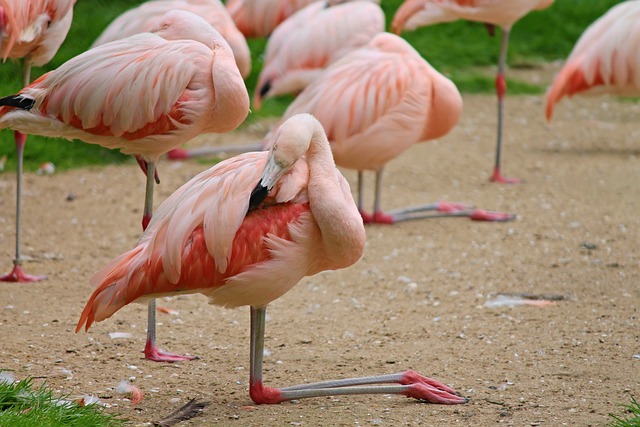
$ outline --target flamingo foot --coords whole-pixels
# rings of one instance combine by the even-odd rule
[[[519,178],[507,178],[502,175],[499,169],[496,168],[488,181],[493,182],[505,184],[515,184],[523,182],[523,180]]]
[[[399,383],[404,385],[408,385],[409,389],[403,393],[405,396],[414,398],[431,403],[450,404],[460,404],[468,402],[468,399],[460,396],[454,390],[437,380],[426,377],[413,370],[408,370],[402,374],[402,377]]]
[[[153,342],[147,341],[144,350],[145,358],[152,361],[159,362],[164,362],[171,363],[181,361],[198,359],[200,357],[194,356],[181,355],[173,353],[165,352],[157,347]]]
[[[474,209],[468,216],[471,220],[475,221],[498,222],[505,222],[514,220],[516,217],[516,215],[511,213],[492,211],[488,211],[480,209]]]
[[[176,148],[171,150],[166,154],[168,159],[171,160],[184,160],[190,158],[190,154],[189,150],[182,148]]]
[[[359,210],[359,212],[363,220],[363,223],[366,224],[370,224],[374,223],[374,215],[370,214],[363,210]]]
[[[0,276],[0,281],[5,282],[30,283],[41,281],[47,279],[47,276],[38,276],[26,274],[20,264],[14,262],[14,267],[10,273],[2,276]]]

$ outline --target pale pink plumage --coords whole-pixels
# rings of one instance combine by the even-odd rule
[[[166,15],[176,20],[155,33],[144,33],[96,47],[73,58],[55,70],[44,75],[19,92],[23,97],[35,100],[35,106],[28,111],[5,106],[0,109],[0,127],[7,127],[27,133],[81,140],[111,148],[119,148],[123,153],[140,155],[155,162],[160,155],[203,132],[225,132],[235,129],[248,114],[248,95],[228,44],[209,24],[191,13],[175,11]]]
[[[247,305],[262,307],[284,294],[303,277],[323,270],[347,267],[360,258],[364,245],[364,229],[346,181],[334,166],[328,146],[322,147],[320,124],[308,115],[300,115],[290,120],[286,137],[281,130],[276,137],[277,148],[271,151],[245,153],[224,161],[198,175],[182,186],[159,207],[136,247],[112,262],[94,276],[91,283],[97,287],[82,315],[78,328],[106,318],[123,306],[145,296],[169,295],[182,292],[200,292],[210,297],[212,303],[228,307]],[[291,167],[273,188],[261,208],[247,212],[252,191],[260,181],[271,155],[288,151],[298,153],[288,156]],[[292,149],[287,144],[308,144],[312,146]],[[299,157],[306,152],[306,159]]]
[[[316,0],[228,0],[226,6],[238,29],[247,37],[268,37],[275,28],[284,20],[295,12]]]
[[[328,141],[320,123],[309,114],[292,116],[275,133],[269,152],[246,153],[225,161],[193,178],[163,203],[136,247],[112,262],[94,276],[92,282],[98,286],[85,307],[78,322],[77,331],[109,316],[123,306],[146,296],[199,292],[209,297],[212,303],[229,307],[251,305],[249,394],[256,403],[277,403],[289,400],[321,396],[370,393],[381,394],[400,394],[434,403],[455,404],[467,402],[446,385],[411,371],[395,374],[327,381],[282,388],[264,387],[262,375],[266,305],[286,292],[305,276],[331,269],[347,268],[361,257],[365,244],[365,231],[347,183],[333,163]],[[265,196],[256,201],[254,194]],[[380,383],[393,385],[375,386]]]
[[[113,21],[107,27],[91,46],[93,47],[140,33],[151,31],[157,24],[164,14],[172,10],[185,10],[196,14],[212,25],[227,41],[232,49],[239,69],[243,77],[247,77],[251,69],[251,57],[247,43],[243,35],[238,29],[223,4],[218,0],[152,0],[144,3],[123,13]]]
[[[378,170],[416,143],[443,136],[453,128],[460,118],[462,107],[462,99],[455,85],[432,67],[414,48],[401,38],[389,33],[382,33],[377,35],[366,45],[347,54],[327,68],[320,78],[312,82],[292,103],[283,115],[283,120],[302,112],[311,113],[321,122],[331,143],[332,151],[337,165],[358,170]]]
[[[362,0],[332,6],[326,1],[317,1],[296,12],[279,25],[270,36],[265,51],[264,65],[259,77],[253,100],[255,108],[259,108],[262,98],[300,91],[321,73],[326,66],[348,52],[364,45],[376,34],[384,31],[385,19],[382,9],[375,3]]]
[[[640,0],[631,0],[612,7],[608,12],[593,23],[582,34],[562,68],[555,78],[547,94],[546,103],[546,116],[549,121],[552,117],[554,106],[564,97],[582,93],[587,94],[607,93],[626,96],[640,96]]]
[[[395,14],[391,27],[393,31],[399,33],[405,30],[413,30],[419,27],[462,19],[496,25],[504,29],[510,29],[514,23],[532,10],[544,9],[552,4],[554,0],[405,0]]]
[[[539,10],[549,7],[555,0],[405,0],[394,16],[391,27],[393,31],[399,34],[403,31],[443,22],[449,22],[461,19],[482,22],[490,29],[492,34],[493,26],[499,26],[502,31],[502,37],[498,67],[495,85],[498,98],[498,117],[496,153],[494,167],[489,181],[503,183],[518,183],[520,179],[506,178],[502,175],[501,166],[504,97],[507,87],[505,76],[507,49],[510,31],[515,22],[532,10]]]
[[[42,66],[51,60],[66,37],[72,21],[74,0],[0,0],[0,14],[4,15],[5,27],[0,29],[1,42],[0,51],[3,61],[8,58],[19,59],[27,57],[30,63],[37,66]]]

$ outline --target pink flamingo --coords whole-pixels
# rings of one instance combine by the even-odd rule
[[[501,172],[501,157],[504,99],[507,88],[505,77],[506,59],[509,36],[512,26],[521,18],[534,9],[539,10],[549,7],[555,0],[405,0],[396,13],[393,19],[392,26],[393,31],[399,34],[404,30],[412,30],[420,27],[443,22],[449,22],[461,19],[482,22],[486,24],[491,34],[495,25],[502,29],[502,38],[497,75],[495,83],[498,100],[498,117],[496,153],[494,169],[489,181],[501,183],[516,183],[521,181],[516,178],[505,178]]]
[[[263,37],[268,37],[277,26],[283,21],[298,10],[317,0],[228,0],[226,6],[238,29],[248,38]]]
[[[164,14],[172,10],[186,10],[200,16],[212,25],[228,42],[234,54],[241,75],[245,78],[249,75],[251,68],[251,56],[246,40],[235,24],[225,7],[219,0],[151,0],[127,11],[112,21],[92,45],[93,47],[136,34],[152,30]]]
[[[389,224],[404,220],[434,216],[426,211],[438,210],[442,216],[467,216],[479,220],[512,220],[512,215],[469,210],[466,206],[457,204],[439,203],[387,212],[381,211],[381,179],[384,165],[418,142],[438,138],[448,133],[458,121],[462,111],[462,99],[455,85],[448,79],[439,73],[410,45],[400,37],[389,33],[379,33],[365,46],[351,52],[329,66],[320,77],[309,84],[290,105],[284,115],[283,120],[299,113],[311,113],[323,124],[329,138],[336,163],[340,166],[358,171],[358,207],[365,222]],[[374,209],[373,215],[367,214],[363,208],[363,170],[376,171],[376,183]]]
[[[614,6],[604,15],[589,26],[582,35],[576,44],[563,67],[555,78],[547,94],[546,105],[546,118],[551,120],[555,104],[565,97],[580,93],[591,94],[608,93],[625,96],[640,96],[640,25],[640,1],[627,1]]]
[[[33,65],[42,66],[51,60],[66,37],[72,21],[74,0],[0,0],[0,53],[4,62],[7,58],[24,59],[23,70],[23,87],[30,82],[31,69]],[[0,277],[0,281],[17,282],[33,282],[43,280],[47,276],[38,276],[26,274],[23,268],[20,248],[21,224],[21,206],[23,162],[24,147],[26,142],[26,134],[15,132],[15,139],[17,163],[16,178],[17,182],[16,193],[16,238],[15,242],[16,254],[11,272]]]
[[[323,271],[349,267],[360,258],[364,250],[366,234],[347,182],[335,167],[327,138],[320,123],[309,114],[292,116],[277,130],[270,151],[245,153],[224,161],[198,175],[180,188],[160,206],[136,247],[112,261],[91,279],[96,288],[81,314],[76,331],[109,317],[125,305],[145,297],[199,292],[209,297],[211,303],[229,308],[247,305],[251,306],[250,397],[258,404],[276,403],[294,399],[341,394],[396,393],[436,403],[454,404],[467,402],[446,385],[411,371],[397,374],[321,382],[277,389],[263,386],[262,375],[266,307],[269,303],[285,294],[304,277]],[[391,386],[371,386],[377,383],[399,383]]]
[[[354,1],[329,7],[329,1],[316,1],[293,14],[278,26],[270,36],[266,46],[264,64],[254,93],[253,102],[255,108],[260,108],[262,98],[291,93],[297,93],[305,87],[322,72],[327,65],[347,53],[368,43],[374,35],[385,30],[385,18],[382,9],[375,3],[368,1]]]
[[[119,148],[123,153],[141,155],[148,164],[143,222],[143,230],[150,221],[152,213],[155,164],[160,155],[204,132],[227,132],[236,128],[248,115],[249,97],[230,48],[224,38],[203,19],[187,11],[171,11],[160,21],[157,32],[140,34],[91,49],[70,60],[55,70],[44,75],[15,95],[0,99],[0,128],[9,127],[23,132],[76,139],[114,149]],[[190,357],[161,352],[155,344],[155,301],[149,303],[149,321],[145,357],[157,361],[177,361]]]

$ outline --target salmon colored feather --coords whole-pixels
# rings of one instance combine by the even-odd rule
[[[589,26],[580,37],[564,65],[555,78],[547,94],[546,103],[546,116],[548,120],[552,118],[554,107],[565,96],[570,97],[579,93],[592,94],[607,93],[628,96],[640,96],[640,1],[633,0],[621,3],[613,7],[604,15]]]

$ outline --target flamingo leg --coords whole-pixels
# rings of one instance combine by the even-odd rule
[[[26,135],[16,131],[14,133],[16,148],[17,165],[16,176],[17,185],[16,188],[16,237],[15,241],[16,253],[11,272],[0,277],[0,281],[7,282],[15,282],[26,283],[46,280],[47,276],[38,276],[26,274],[23,269],[20,249],[21,243],[21,205],[23,165],[24,153],[24,147],[26,143]],[[23,77],[23,86],[27,86],[30,81],[31,64],[30,55],[24,58]],[[2,15],[0,22],[0,31],[4,24],[4,14],[0,7],[0,15]]]
[[[505,76],[507,51],[510,32],[510,28],[502,28],[502,37],[498,69],[498,73],[496,79],[496,89],[498,101],[498,118],[497,139],[495,163],[493,172],[490,178],[490,182],[505,183],[518,183],[522,181],[517,178],[507,178],[502,175],[501,170],[501,155],[503,135],[503,125],[504,97],[507,90],[507,86]]]
[[[358,179],[357,186],[357,191],[358,195],[357,200],[357,207],[360,214],[363,219],[364,224],[374,223],[374,216],[370,214],[365,211],[364,206],[364,173],[362,170],[358,170],[357,181]]]
[[[383,212],[381,208],[381,192],[382,170],[376,171],[376,179],[375,198],[373,222],[379,224],[391,224],[402,221],[419,219],[434,218],[463,217],[478,221],[501,222],[512,220],[516,217],[513,214],[476,209],[469,205],[461,203],[454,203],[442,201],[423,205]]]
[[[432,403],[449,404],[467,403],[467,399],[457,395],[455,391],[437,380],[430,379],[410,370],[402,373],[395,374],[325,381],[282,388],[278,389],[263,386],[262,373],[266,307],[256,308],[251,306],[250,385],[250,396],[255,403],[262,404],[272,404],[290,400],[313,397],[340,395],[369,394],[400,394]]]
[[[148,304],[148,317],[147,338],[144,351],[146,359],[158,362],[172,362],[197,359],[197,356],[188,356],[167,352],[159,349],[156,343],[156,299],[151,299]],[[145,167],[143,170],[146,174],[146,181],[145,202],[142,223],[143,230],[145,231],[152,217],[153,207],[153,197],[156,173],[155,162],[151,161],[147,162],[143,160]],[[142,169],[142,163],[138,160],[141,167]]]

